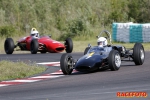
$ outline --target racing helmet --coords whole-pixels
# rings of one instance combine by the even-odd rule
[[[37,28],[32,28],[31,31],[30,36],[32,36],[34,38],[39,38],[39,32],[35,29]]]
[[[107,46],[107,39],[104,37],[99,37],[97,41],[98,46],[100,47]]]

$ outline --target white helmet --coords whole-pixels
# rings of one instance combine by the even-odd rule
[[[100,47],[107,46],[107,39],[104,37],[99,37],[97,41],[98,46]]]
[[[37,28],[32,28],[31,31],[30,36],[32,36],[34,38],[39,38],[39,32],[35,29]]]

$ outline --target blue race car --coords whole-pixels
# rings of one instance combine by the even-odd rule
[[[62,55],[60,61],[60,65],[62,72],[66,75],[68,75],[72,73],[73,69],[74,69],[81,72],[89,72],[94,71],[105,68],[105,69],[109,69],[113,71],[115,71],[119,70],[121,63],[121,61],[125,60],[126,61],[132,61],[136,64],[134,65],[142,65],[144,62],[145,57],[145,53],[143,45],[140,43],[135,43],[134,47],[130,49],[127,50],[124,46],[116,45],[112,45],[111,40],[111,34],[107,31],[105,30],[101,32],[99,36],[96,37],[98,38],[97,41],[98,45],[93,47],[89,44],[87,48],[86,48],[84,52],[84,56],[83,56],[76,61],[75,61],[70,53],[66,53]],[[106,37],[102,37],[104,33]],[[109,45],[108,43],[109,40]],[[130,59],[125,59],[128,58]]]

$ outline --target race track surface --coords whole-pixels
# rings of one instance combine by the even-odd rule
[[[146,52],[146,56],[144,64],[140,66],[135,66],[133,62],[122,62],[121,68],[117,71],[111,71],[107,70],[103,71],[99,71],[91,73],[75,73],[71,75],[68,75],[56,78],[43,80],[41,81],[30,83],[0,87],[0,100],[150,100],[150,52]],[[33,55],[29,54],[14,54],[10,55],[2,54],[0,56],[0,60],[23,61],[33,61],[38,63],[47,62],[57,62],[59,61],[62,54],[63,53],[55,53],[37,54]],[[142,92],[147,93],[148,97],[129,97],[131,98],[123,97],[121,98],[116,96],[118,92],[120,93],[131,92],[135,92],[137,93]],[[58,71],[61,68],[58,66],[52,66],[48,69],[47,73],[50,73]],[[83,55],[83,53],[73,53],[72,56],[76,59],[77,59]]]

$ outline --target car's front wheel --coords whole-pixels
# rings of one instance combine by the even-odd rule
[[[142,44],[141,43],[137,43],[134,45],[133,52],[133,59],[135,64],[138,65],[142,65],[144,62],[145,56],[145,52]]]
[[[31,54],[37,54],[39,45],[38,42],[38,40],[37,39],[33,39],[31,42],[30,47]]]
[[[63,74],[68,75],[70,75],[72,73],[74,65],[74,61],[71,55],[66,53],[62,55],[60,61],[60,66],[63,73]]]
[[[6,54],[12,54],[14,50],[15,44],[14,46],[14,42],[12,38],[8,38],[5,40],[4,47]]]
[[[109,54],[108,60],[109,68],[113,71],[119,70],[121,63],[121,58],[119,52],[116,50],[111,50],[111,52]]]

